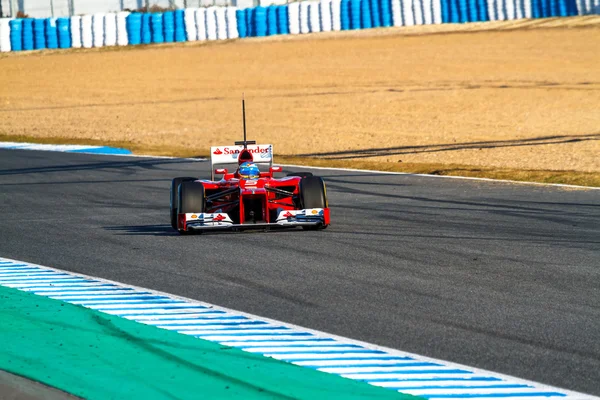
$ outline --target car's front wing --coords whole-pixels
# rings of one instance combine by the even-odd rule
[[[247,222],[240,224],[235,224],[227,213],[193,213],[179,214],[179,227],[185,231],[192,230],[209,230],[232,229],[267,229],[273,227],[318,226],[324,226],[329,225],[329,208],[317,208],[313,209],[293,210],[284,210],[279,212],[276,221],[268,223],[262,222]]]

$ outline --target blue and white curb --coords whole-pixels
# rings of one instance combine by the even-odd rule
[[[29,143],[11,142],[0,142],[0,149],[32,150],[45,151],[51,151],[75,153],[97,154],[120,155],[130,155],[131,151],[127,149],[104,146],[78,145],[64,145],[42,144]]]
[[[0,285],[63,301],[161,328],[170,330],[302,366],[429,399],[557,399],[600,400],[600,398],[475,368],[404,352],[329,334],[169,294],[29,263],[0,257]]]

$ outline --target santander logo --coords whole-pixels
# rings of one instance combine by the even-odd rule
[[[224,153],[219,149],[218,148],[213,152],[214,153],[212,154],[219,155]]]
[[[238,154],[240,153],[240,149],[236,148],[231,148],[225,147],[221,153],[220,149],[218,149],[214,152],[212,153],[214,154],[218,154],[233,155]],[[247,149],[250,153],[255,154],[268,154],[269,152],[269,147],[261,148],[250,148],[250,147]],[[216,152],[218,151],[219,153]]]

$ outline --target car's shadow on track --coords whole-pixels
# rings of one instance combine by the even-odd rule
[[[114,226],[104,227],[105,230],[117,232],[121,235],[137,235],[160,236],[179,236],[179,233],[174,230],[169,224],[162,224],[158,225],[138,225],[118,226]]]
[[[116,232],[120,235],[162,236],[182,236],[177,232],[168,224],[161,224],[159,225],[137,225],[115,226],[108,226],[103,228],[106,230]],[[268,234],[301,233],[308,234],[299,228],[280,228],[266,231],[262,229],[236,231],[228,230],[217,230],[203,233],[197,232],[186,236],[197,236],[201,235],[205,236],[245,234]]]

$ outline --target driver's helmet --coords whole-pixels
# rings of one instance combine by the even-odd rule
[[[239,165],[238,173],[241,179],[256,179],[260,177],[260,172],[258,167],[252,162],[243,162],[243,163]]]

